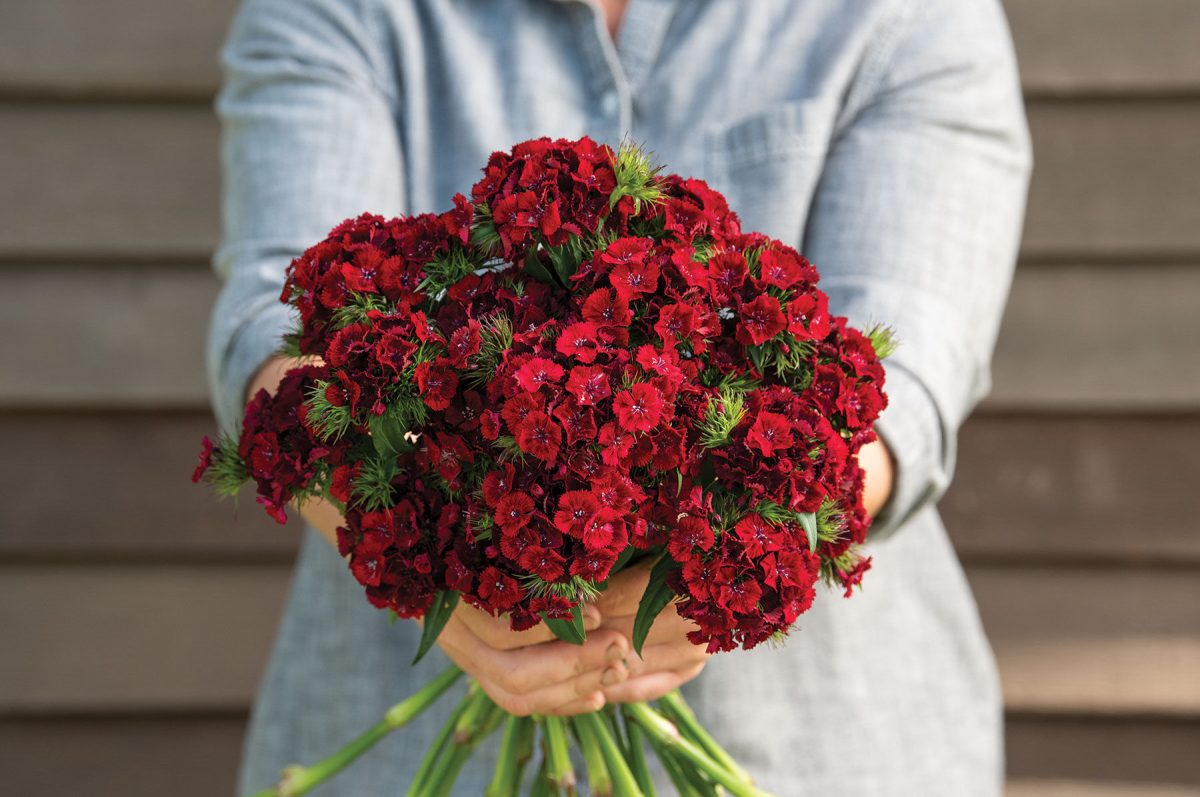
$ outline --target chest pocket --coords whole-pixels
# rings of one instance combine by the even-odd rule
[[[706,127],[703,136],[706,181],[725,195],[740,218],[744,230],[762,232],[794,246],[800,246],[809,209],[828,151],[838,105],[835,99],[817,98],[786,101],[759,113]]]

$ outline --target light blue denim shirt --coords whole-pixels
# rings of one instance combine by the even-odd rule
[[[469,192],[490,152],[536,136],[589,136],[615,145],[626,135],[648,146],[671,171],[704,179],[727,196],[747,228],[793,243],[818,266],[833,310],[860,325],[879,320],[894,327],[902,346],[887,363],[890,404],[877,427],[897,460],[895,493],[870,534],[875,565],[862,594],[848,601],[824,592],[785,648],[717,656],[689,690],[704,720],[778,795],[998,795],[1002,767],[1001,716],[994,664],[971,596],[933,505],[951,479],[958,427],[989,387],[989,363],[1017,249],[1032,156],[1011,43],[998,0],[631,0],[614,43],[597,8],[580,0],[244,0],[221,54],[225,80],[215,105],[222,123],[223,235],[213,263],[225,283],[213,314],[208,351],[214,405],[222,427],[236,429],[248,380],[275,348],[291,320],[278,298],[286,264],[343,218],[365,211],[394,215],[446,209],[454,192]],[[261,787],[284,763],[324,756],[439,665],[407,668],[413,634],[368,606],[339,559],[308,533],[277,647],[256,706],[243,774],[243,790]],[[427,727],[390,742],[318,794],[400,794],[429,734]],[[487,751],[455,793],[481,794]]]

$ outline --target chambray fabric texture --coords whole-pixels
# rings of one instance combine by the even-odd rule
[[[748,230],[765,232],[800,248],[818,267],[833,310],[859,324],[882,320],[894,327],[903,345],[887,363],[889,405],[878,426],[898,462],[895,493],[870,534],[874,569],[851,601],[824,590],[784,647],[718,655],[685,692],[713,734],[778,796],[836,794],[848,797],[996,797],[1003,771],[1002,714],[995,663],[970,591],[934,506],[954,471],[956,430],[989,387],[989,364],[1016,254],[1032,158],[1010,38],[998,0],[631,0],[615,43],[597,7],[579,0],[243,0],[220,54],[225,79],[215,105],[222,124],[223,234],[212,264],[225,283],[212,317],[208,350],[213,403],[222,427],[236,430],[248,381],[292,322],[278,298],[287,263],[344,218],[367,210],[387,216],[445,209],[455,191],[468,193],[489,153],[535,136],[591,137],[615,145],[628,133],[674,171],[703,178],[727,196]],[[252,715],[238,790],[244,794],[269,784],[285,764],[320,759],[373,722],[385,706],[411,692],[447,663],[438,651],[412,669],[415,626],[389,623],[365,599],[341,559],[307,528],[282,624]],[[391,737],[314,795],[402,795],[427,743],[453,703],[445,698],[424,720]],[[469,763],[453,794],[481,795],[494,761],[495,739]]]

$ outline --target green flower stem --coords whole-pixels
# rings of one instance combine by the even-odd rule
[[[430,781],[436,776],[436,768],[444,752],[450,744],[459,720],[472,704],[476,694],[475,689],[469,689],[442,727],[424,756],[408,790],[407,797],[420,797],[428,791]]]
[[[493,778],[487,789],[485,797],[517,797],[519,791],[522,771],[531,754],[534,724],[530,718],[508,715],[504,733]]]
[[[557,790],[550,781],[548,773],[548,759],[544,754],[530,789],[529,797],[550,797],[555,794],[557,794]]]
[[[588,793],[590,797],[611,797],[613,790],[613,784],[604,753],[591,722],[585,720],[580,717],[575,717],[568,721],[575,733],[586,764],[588,781]]]
[[[463,713],[456,721],[453,734],[453,742],[457,745],[468,745],[479,732],[487,719],[494,704],[486,694],[477,682],[472,682],[469,691],[468,705]]]
[[[658,745],[651,738],[651,745],[654,749],[668,777],[671,781],[680,797],[702,797],[695,790],[681,769],[676,757],[668,750]]]
[[[364,733],[324,760],[307,767],[298,765],[286,768],[278,785],[273,788],[258,792],[254,797],[294,797],[305,794],[346,767],[390,733],[410,722],[440,697],[462,674],[462,670],[452,666],[440,674],[417,692],[389,709],[382,719]]]
[[[659,698],[658,704],[665,709],[669,717],[685,735],[702,747],[713,760],[748,784],[752,783],[752,778],[748,772],[738,764],[734,758],[717,743],[697,719],[694,713],[677,689]]]
[[[627,709],[629,714],[647,733],[654,740],[664,747],[679,754],[682,760],[700,769],[736,797],[766,797],[766,793],[747,783],[708,756],[702,748],[680,735],[679,730],[668,720],[653,710],[649,705],[642,703],[629,703]]]
[[[645,797],[628,765],[624,752],[621,748],[611,728],[598,713],[590,713],[576,716],[575,721],[582,726],[586,725],[600,747],[607,764],[615,794],[619,797]]]
[[[437,778],[428,794],[432,797],[448,797],[464,766],[469,759],[478,743],[492,733],[500,725],[506,713],[492,702],[481,689],[479,702],[484,703],[484,709],[477,714],[478,723],[467,729],[460,742],[458,737],[453,741],[449,755],[438,769]]]
[[[640,727],[634,722],[626,720],[626,731],[628,738],[628,746],[630,767],[641,790],[645,797],[656,797],[653,783],[645,753],[643,733]]]
[[[564,791],[569,795],[575,795],[576,778],[569,755],[569,747],[565,722],[561,717],[548,715],[542,718],[542,726],[545,738],[548,778],[557,788]]]
[[[607,720],[613,734],[614,739],[618,745],[624,759],[629,760],[629,750],[628,741],[623,727],[622,716],[619,710],[614,706],[610,706],[603,711],[607,716]]]
[[[705,776],[704,772],[691,765],[679,756],[676,750],[672,748],[666,748],[664,752],[666,757],[675,759],[680,771],[690,784],[695,793],[701,797],[722,797],[726,792]]]

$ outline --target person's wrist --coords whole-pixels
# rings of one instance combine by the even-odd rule
[[[864,472],[864,483],[863,498],[864,506],[869,516],[874,517],[886,506],[893,493],[895,460],[881,437],[863,446],[859,452],[859,464]]]

